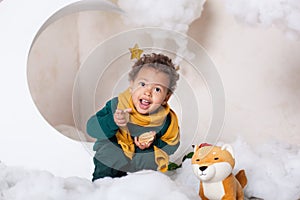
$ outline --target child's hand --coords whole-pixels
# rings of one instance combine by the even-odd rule
[[[130,108],[129,108],[122,110],[118,109],[115,111],[114,116],[114,120],[116,124],[120,127],[125,127],[129,121],[129,113],[133,110]]]
[[[134,142],[136,146],[138,146],[141,150],[142,148],[142,150],[150,147],[153,142],[155,138],[156,133],[155,131],[151,131],[149,132],[143,133],[141,136],[137,137],[134,138]]]

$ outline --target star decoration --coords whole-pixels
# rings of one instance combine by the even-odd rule
[[[143,50],[138,48],[140,47],[136,44],[135,45],[133,48],[129,48],[129,49],[131,53],[131,60],[134,59],[140,59],[141,55],[143,52]]]

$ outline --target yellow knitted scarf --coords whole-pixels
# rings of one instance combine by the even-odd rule
[[[158,111],[150,115],[143,115],[139,113],[135,108],[132,101],[131,96],[129,88],[122,93],[118,97],[118,109],[123,110],[127,108],[131,108],[132,110],[129,117],[129,122],[137,125],[151,127],[159,126],[163,124],[167,115],[170,114],[171,118],[171,122],[165,134],[160,138],[169,145],[176,145],[179,141],[180,137],[179,131],[178,120],[176,114],[170,109],[169,105],[161,107]],[[128,158],[132,159],[135,151],[135,147],[134,142],[127,127],[123,127],[118,130],[116,136],[119,144],[122,148],[125,154]],[[158,166],[158,170],[163,172],[167,171],[168,164],[169,160],[168,154],[162,150],[155,146],[154,147],[155,161]]]

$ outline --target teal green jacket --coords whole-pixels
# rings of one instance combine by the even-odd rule
[[[97,139],[94,148],[95,152],[98,148],[98,144],[101,140],[108,139],[115,143],[116,142],[115,136],[119,128],[114,121],[113,115],[117,108],[118,100],[117,96],[106,103],[105,107],[99,111],[88,120],[86,129],[88,134],[92,137]],[[173,154],[178,148],[180,144],[179,142],[175,145],[169,145],[165,142],[160,139],[166,132],[170,124],[170,116],[168,115],[165,121],[161,126],[153,127],[145,127],[130,123],[127,124],[129,130],[132,138],[137,137],[143,133],[150,131],[155,131],[157,134],[152,146],[149,148],[153,149],[153,145],[157,146],[158,148],[162,149],[169,155]]]

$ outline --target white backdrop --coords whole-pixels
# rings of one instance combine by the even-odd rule
[[[71,0],[56,0],[47,2],[31,0],[27,1],[10,0],[1,2],[0,7],[0,25],[1,29],[0,46],[1,64],[0,73],[1,107],[0,160],[8,165],[15,165],[38,169],[47,170],[59,176],[75,176],[90,177],[93,168],[91,156],[86,152],[80,142],[76,142],[64,136],[54,129],[41,115],[37,109],[33,101],[28,88],[26,73],[27,59],[30,49],[36,35],[45,22],[52,16],[54,20],[57,17],[84,9],[91,9],[91,7],[98,10],[115,8],[112,4],[104,1],[87,1],[77,4],[77,1]],[[58,11],[67,6],[71,6],[71,9],[65,9],[65,12]],[[62,152],[50,151],[57,148],[65,150]]]
[[[256,145],[272,139],[277,139],[290,144],[299,144],[300,90],[299,91],[300,42],[289,40],[278,30],[274,28],[251,27],[238,23],[231,14],[226,13],[225,8],[218,0],[212,0],[207,2],[203,12],[203,16],[192,24],[188,34],[205,47],[215,62],[224,84],[226,96],[226,119],[221,140],[228,141],[233,141],[236,137],[241,136],[249,142]],[[58,133],[41,115],[34,104],[27,85],[26,68],[30,46],[39,30],[46,20],[60,9],[76,1],[56,0],[47,3],[29,0],[25,2],[14,0],[5,0],[0,3],[0,58],[1,66],[0,70],[1,106],[0,160],[9,165],[18,165],[48,170],[58,175],[66,176],[75,175],[89,177],[92,170],[90,155],[83,148],[81,143],[75,142]],[[59,147],[65,151],[58,153],[50,149]]]

